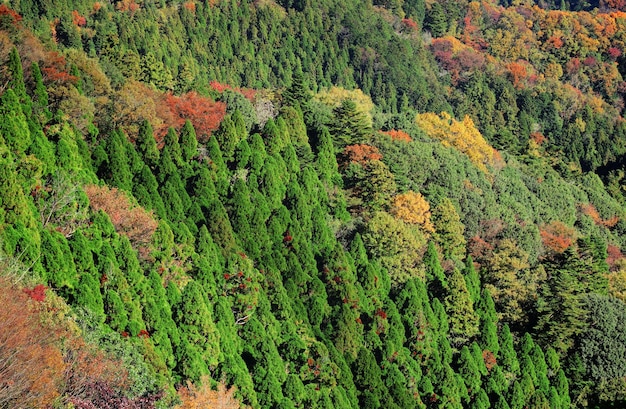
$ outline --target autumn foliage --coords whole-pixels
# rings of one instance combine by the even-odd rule
[[[342,154],[341,162],[346,165],[352,162],[358,163],[364,165],[368,162],[374,160],[382,160],[382,155],[379,151],[375,146],[364,144],[356,144],[347,146],[346,146]]]
[[[392,140],[397,141],[409,142],[413,141],[409,134],[402,130],[398,130],[392,129],[393,130],[386,131],[382,131],[380,132],[384,134],[390,136]]]
[[[158,224],[151,213],[139,206],[133,205],[124,192],[121,191],[116,188],[109,188],[105,186],[87,185],[84,190],[90,201],[90,207],[96,211],[102,210],[108,215],[117,232],[126,236],[135,248],[143,249],[150,243],[153,233],[157,230]]]
[[[416,119],[416,124],[431,137],[440,141],[447,146],[452,146],[469,157],[470,161],[476,165],[483,172],[487,173],[487,166],[494,166],[497,161],[497,157],[495,149],[490,146],[478,130],[469,116],[465,116],[462,121],[458,121],[453,118],[447,112],[443,112],[439,115],[432,113],[417,114]]]
[[[238,409],[241,407],[234,395],[237,388],[232,387],[228,389],[223,383],[218,384],[217,390],[212,389],[210,385],[210,380],[205,378],[200,386],[196,386],[190,382],[178,389],[178,394],[182,403],[175,407],[175,409],[202,409],[206,408],[225,409]]]
[[[576,232],[574,228],[570,227],[559,221],[554,221],[547,225],[543,225],[540,229],[540,234],[543,246],[548,250],[557,253],[562,253],[574,243]]]
[[[431,219],[430,205],[421,194],[411,191],[405,193],[397,195],[394,199],[391,211],[394,216],[407,223],[421,226],[424,231],[433,232],[434,228]]]
[[[587,215],[593,220],[595,224],[599,226],[610,227],[614,227],[619,220],[619,216],[614,216],[608,219],[602,219],[599,213],[593,204],[589,203],[580,205],[580,208],[583,213]]]
[[[215,102],[209,98],[201,96],[195,90],[179,96],[171,94],[165,94],[165,104],[172,114],[172,123],[165,122],[159,133],[166,133],[168,127],[173,127],[176,129],[181,129],[187,119],[191,121],[200,140],[206,141],[211,134],[218,129],[220,124],[226,113],[226,105],[222,102]]]
[[[54,332],[42,330],[38,315],[33,312],[33,307],[27,294],[18,290],[5,278],[0,278],[1,289],[0,294],[0,347],[0,407],[45,407],[53,402],[60,394],[62,377],[66,367],[61,352],[55,345],[59,338]]]

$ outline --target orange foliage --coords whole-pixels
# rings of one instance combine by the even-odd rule
[[[381,133],[388,135],[395,141],[411,142],[413,140],[412,139],[409,134],[402,130],[398,130],[392,129],[394,130],[385,131],[381,131]]]
[[[189,382],[184,386],[178,389],[178,393],[182,403],[176,406],[175,409],[203,409],[207,408],[224,409],[238,409],[241,407],[234,395],[236,388],[232,387],[228,390],[223,383],[219,383],[217,391],[210,388],[210,379],[206,377],[202,379],[202,383],[199,387]]]
[[[196,6],[194,2],[192,1],[187,1],[189,2],[185,2],[183,5],[184,8],[192,12],[193,13],[195,13],[196,10]]]
[[[83,16],[79,14],[77,10],[73,10],[72,12],[72,16],[73,24],[77,26],[78,27],[84,27],[86,24],[86,18]]]
[[[364,144],[357,144],[353,145],[346,146],[342,154],[341,162],[345,165],[349,164],[351,162],[355,162],[364,165],[368,162],[374,160],[381,160],[382,156],[377,148],[373,146]]]
[[[34,311],[27,295],[16,288],[5,278],[0,278],[0,303],[1,307],[0,312],[0,407],[45,407],[51,404],[60,394],[61,381],[66,368],[61,351],[54,345],[58,340],[58,335],[52,331],[42,330],[38,315]]]
[[[574,243],[576,232],[574,228],[570,227],[559,221],[554,221],[549,224],[540,227],[540,234],[542,241],[542,243],[546,249],[556,253],[562,253]]]
[[[403,221],[410,224],[420,225],[426,232],[434,232],[434,228],[431,222],[431,218],[430,205],[421,194],[409,190],[408,192],[398,195],[394,198],[391,212],[394,216]]]
[[[417,31],[419,28],[417,23],[413,20],[409,18],[406,18],[402,19],[402,25],[408,29],[410,31]]]
[[[605,220],[601,217],[599,213],[593,204],[589,203],[590,204],[581,204],[580,207],[582,212],[587,215],[593,220],[595,224],[599,226],[610,227],[614,227],[619,220],[619,216],[614,216],[610,218]]]
[[[492,351],[488,350],[483,350],[482,356],[487,370],[490,372],[493,367],[497,364],[496,358]]]
[[[90,206],[96,211],[102,210],[108,215],[117,232],[126,236],[134,247],[139,249],[141,253],[150,242],[153,234],[157,230],[158,224],[151,213],[139,206],[134,206],[123,192],[115,188],[102,187],[94,185],[87,185],[84,190],[90,201]]]
[[[538,132],[532,132],[530,135],[531,140],[532,140],[538,145],[542,145],[547,139],[542,133]]]
[[[132,13],[131,14],[138,10],[140,6],[133,0],[121,0],[116,3],[116,8],[117,10],[122,12],[126,12],[130,11]]]
[[[51,83],[58,84],[74,83],[79,79],[66,71],[67,67],[67,63],[64,56],[54,51],[48,53],[43,67],[41,69],[43,78],[47,85]]]
[[[160,134],[165,134],[170,126],[180,130],[188,118],[194,127],[199,140],[206,141],[213,131],[217,130],[226,113],[226,105],[222,102],[215,102],[209,98],[201,96],[195,90],[179,96],[171,94],[165,94],[165,104],[172,114],[172,122],[165,121],[162,127],[158,132]]]
[[[523,84],[523,80],[528,77],[527,64],[523,62],[512,62],[506,65],[513,84],[516,89],[522,88]]]

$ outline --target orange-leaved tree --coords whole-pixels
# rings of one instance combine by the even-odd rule
[[[117,232],[126,236],[130,241],[134,248],[142,250],[151,242],[152,236],[159,226],[152,213],[139,206],[132,203],[123,191],[121,191],[116,188],[109,188],[105,186],[87,185],[84,190],[90,201],[90,206],[96,211],[102,210],[108,215]]]
[[[562,253],[574,243],[576,236],[576,230],[572,227],[566,225],[560,221],[556,220],[548,224],[540,227],[540,234],[543,246],[546,250],[558,253]]]
[[[42,328],[39,317],[35,310],[34,302],[26,293],[19,290],[5,277],[0,276],[0,285],[2,289],[0,293],[0,330],[0,407],[46,407],[59,397],[63,379],[63,375],[66,368],[61,351],[56,344],[59,338],[56,332]]]

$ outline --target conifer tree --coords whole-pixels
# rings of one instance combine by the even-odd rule
[[[203,375],[208,373],[209,367],[215,367],[218,363],[220,353],[219,340],[220,335],[213,321],[213,315],[207,306],[200,287],[195,281],[191,281],[185,288],[181,296],[181,301],[176,306],[174,315],[181,334],[181,345],[179,349],[179,364],[182,374],[197,381]]]
[[[43,82],[42,74],[39,65],[34,61],[31,66],[31,73],[35,86],[33,98],[33,113],[39,124],[43,126],[45,124],[52,118],[52,114],[49,110],[49,97],[47,89]]]
[[[4,92],[0,98],[0,137],[0,141],[4,141],[11,152],[20,155],[24,153],[30,145],[32,141],[31,134],[17,94],[11,88]]]
[[[159,161],[160,153],[157,147],[156,142],[151,124],[146,120],[144,120],[141,125],[137,136],[136,149],[141,156],[146,165],[153,169],[156,167]]]
[[[459,270],[455,268],[449,278],[448,285],[444,302],[448,316],[450,328],[449,336],[452,344],[458,346],[466,342],[471,338],[478,333],[478,318],[474,310],[464,279]]]
[[[9,54],[8,69],[10,76],[10,80],[6,87],[13,90],[19,101],[25,114],[30,115],[32,102],[31,102],[30,98],[26,92],[23,69],[20,57],[16,47],[13,47]]]
[[[341,150],[348,145],[366,143],[370,138],[372,134],[372,130],[364,114],[358,111],[355,102],[349,99],[344,99],[341,104],[333,110],[334,117],[329,126],[329,130],[337,150]]]
[[[180,142],[182,153],[182,158],[184,162],[188,162],[196,156],[198,152],[198,145],[196,133],[191,121],[186,120],[184,125],[180,132]]]

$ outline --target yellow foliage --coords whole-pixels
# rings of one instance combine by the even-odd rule
[[[615,272],[608,273],[607,275],[609,287],[609,294],[619,299],[624,302],[626,302],[626,263],[624,260],[620,260],[616,263],[619,265],[619,270]]]
[[[415,121],[417,125],[432,138],[439,140],[446,146],[450,146],[467,155],[471,162],[483,172],[488,173],[487,166],[493,166],[495,162],[495,149],[490,146],[475,126],[471,118],[467,115],[462,121],[458,121],[453,118],[447,112],[443,112],[439,115],[432,113],[417,114]]]
[[[236,388],[227,389],[223,383],[220,383],[217,390],[211,389],[209,377],[203,378],[200,386],[196,386],[189,382],[187,386],[182,387],[177,391],[182,402],[181,404],[175,407],[175,409],[238,409],[241,407],[239,402],[234,396]]]
[[[431,219],[430,205],[421,194],[411,191],[395,196],[391,212],[395,217],[407,223],[421,226],[424,231],[432,233],[434,230]]]
[[[321,91],[314,96],[315,99],[333,108],[340,106],[344,100],[352,100],[356,105],[357,112],[364,114],[367,120],[367,124],[370,128],[373,122],[372,113],[374,108],[374,104],[370,96],[364,94],[362,90],[358,89],[350,90],[340,87],[334,86],[329,89]]]

